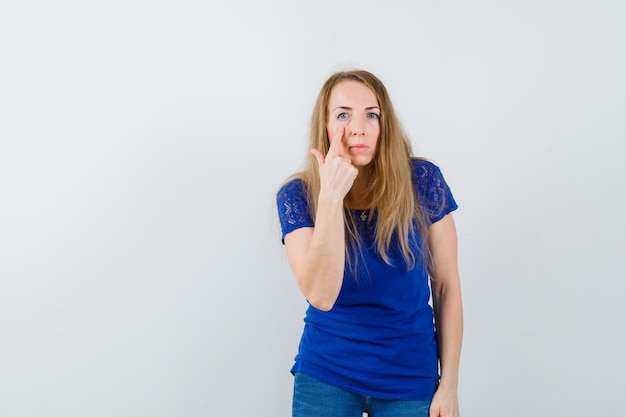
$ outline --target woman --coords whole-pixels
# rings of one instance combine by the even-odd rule
[[[379,79],[367,71],[357,70],[336,73],[329,78],[321,89],[313,113],[310,137],[311,155],[304,171],[293,176],[281,188],[276,196],[284,243],[289,263],[301,291],[309,303],[302,338],[292,371],[294,375],[293,417],[336,417],[368,415],[374,417],[458,416],[457,382],[463,327],[462,303],[457,261],[457,237],[451,212],[458,208],[438,167],[423,159],[413,157],[410,142],[402,130],[384,86]],[[429,302],[432,287],[432,309]]]

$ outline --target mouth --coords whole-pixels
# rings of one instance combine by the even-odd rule
[[[349,147],[350,151],[358,153],[361,153],[366,151],[370,148],[369,147],[363,144],[357,144]]]

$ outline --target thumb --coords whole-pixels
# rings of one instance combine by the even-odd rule
[[[311,152],[317,160],[318,164],[320,168],[324,165],[325,159],[324,155],[318,150],[316,149],[311,149],[310,153]]]

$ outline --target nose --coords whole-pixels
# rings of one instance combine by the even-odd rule
[[[358,121],[359,120],[352,120],[349,127],[350,129],[350,135],[353,136],[361,136],[365,134],[365,129],[363,123]]]

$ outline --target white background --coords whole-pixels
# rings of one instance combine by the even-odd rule
[[[310,112],[321,84],[335,70],[357,67],[370,70],[383,80],[418,153],[440,165],[461,208],[456,212],[466,319],[460,383],[461,410],[464,417],[580,416],[621,414],[626,367],[624,255],[626,251],[624,143],[626,139],[626,5],[622,0],[430,1],[140,1],[0,0],[0,417],[290,416],[292,378],[289,372],[300,335],[305,304],[288,269],[280,239],[273,195],[283,179],[303,165]]]

